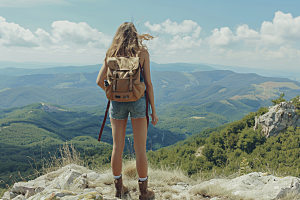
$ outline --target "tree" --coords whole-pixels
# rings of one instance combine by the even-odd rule
[[[300,98],[298,94],[295,98],[291,99],[292,104],[295,106],[297,114],[300,115]]]
[[[286,95],[283,93],[281,93],[278,99],[272,100],[271,101],[273,104],[273,106],[278,104],[282,102],[286,102],[286,100],[282,98]]]

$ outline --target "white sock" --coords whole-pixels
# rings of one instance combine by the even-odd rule
[[[142,182],[147,180],[148,176],[145,178],[139,178],[139,181]]]
[[[118,179],[121,178],[122,174],[118,176],[114,176],[113,175],[114,179]]]

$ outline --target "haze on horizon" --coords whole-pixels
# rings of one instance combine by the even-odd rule
[[[149,49],[151,60],[157,63],[173,63],[177,62],[190,63],[206,63],[264,69],[269,70],[281,70],[298,71],[300,62],[300,17],[299,2],[295,0],[288,0],[284,2],[278,0],[272,1],[267,0],[263,2],[256,0],[249,2],[225,1],[196,1],[190,0],[183,2],[178,0],[174,1],[163,1],[154,0],[149,3],[132,0],[125,1],[117,0],[108,1],[94,0],[0,0],[0,61],[61,63],[88,64],[100,64],[118,26],[125,21],[133,21],[141,34],[147,32],[158,38],[146,43]]]

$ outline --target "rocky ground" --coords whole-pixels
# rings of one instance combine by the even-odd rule
[[[149,170],[149,184],[155,191],[156,199],[211,199],[215,200],[222,199],[261,199],[265,200],[272,199],[299,199],[300,185],[300,179],[295,177],[276,177],[267,173],[253,172],[246,175],[240,176],[233,179],[212,179],[208,181],[196,181],[189,178],[179,171],[168,172],[161,170]],[[52,200],[56,199],[67,200],[91,199],[106,200],[114,199],[114,190],[113,179],[110,171],[102,172],[93,171],[81,166],[71,164],[49,173],[27,182],[19,182],[14,184],[13,188],[5,193],[1,200]],[[124,167],[123,178],[124,182],[130,190],[130,194],[123,199],[138,199],[138,188],[137,177],[135,168],[131,166]],[[285,197],[288,193],[292,198]]]

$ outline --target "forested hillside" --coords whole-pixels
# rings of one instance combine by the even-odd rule
[[[267,112],[268,108],[262,108],[255,112],[251,113],[247,115],[240,120],[220,127],[205,130],[198,134],[190,137],[169,147],[160,149],[154,152],[149,150],[148,155],[149,162],[158,166],[165,165],[172,167],[180,167],[185,170],[191,175],[200,172],[208,172],[215,169],[220,174],[228,174],[236,172],[244,172],[268,170],[274,170],[280,174],[290,174],[294,176],[299,176],[299,171],[300,163],[299,159],[300,155],[300,127],[290,127],[276,136],[271,137],[267,139],[261,132],[261,127],[254,132],[253,127],[255,122],[254,118]]]

